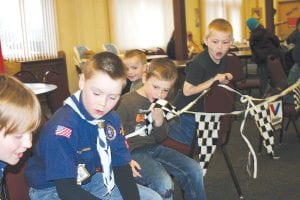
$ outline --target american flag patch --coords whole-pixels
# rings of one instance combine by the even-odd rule
[[[70,138],[71,134],[72,134],[72,130],[69,128],[59,125],[58,125],[55,132],[55,135],[61,136],[65,137]]]

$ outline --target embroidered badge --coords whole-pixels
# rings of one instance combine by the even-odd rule
[[[106,128],[107,132],[106,131],[106,136],[108,140],[114,140],[116,137],[116,133],[117,133],[115,128],[110,124],[108,124]]]
[[[55,131],[55,135],[60,136],[61,136],[65,137],[70,138],[70,137],[72,133],[72,129],[66,127],[61,125],[58,125]]]
[[[87,179],[90,175],[86,168],[85,169],[85,164],[79,164],[77,167],[77,184],[80,185],[81,185],[82,182]]]

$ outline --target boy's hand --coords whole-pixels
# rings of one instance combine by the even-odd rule
[[[231,73],[226,73],[222,74],[218,74],[215,76],[215,80],[217,80],[221,83],[224,84],[228,84],[230,80],[232,80],[233,77]]]
[[[141,177],[141,175],[138,170],[142,169],[141,168],[139,164],[134,160],[131,160],[129,164],[131,167],[133,175],[133,177]]]
[[[163,112],[161,108],[154,108],[151,113],[152,114],[153,122],[154,120],[154,125],[155,127],[159,127],[163,124],[164,120]]]

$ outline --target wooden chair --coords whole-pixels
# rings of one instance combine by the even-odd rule
[[[55,84],[57,87],[57,89],[47,94],[47,98],[48,104],[52,113],[53,113],[59,108],[63,105],[63,101],[68,97],[70,96],[70,93],[68,88],[67,85],[64,84],[63,77],[62,75],[54,71],[47,71],[44,76],[43,81],[43,82],[51,84]]]
[[[20,80],[21,82],[26,83],[37,83],[39,82],[35,75],[32,72],[23,70],[21,71],[20,71],[14,74],[13,76]]]
[[[240,60],[234,53],[229,53],[231,54],[228,54],[227,66],[226,67],[226,72],[230,72],[233,76],[233,82],[235,89],[242,91],[245,91],[245,89],[250,96],[253,89],[258,89],[262,95],[262,93],[260,89],[261,86],[260,79],[255,77],[256,78],[247,78],[246,75],[243,70],[243,66],[241,61]]]

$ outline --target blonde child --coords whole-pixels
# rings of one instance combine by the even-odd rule
[[[140,171],[141,176],[136,178],[139,183],[149,187],[156,191],[161,195],[163,199],[173,199],[174,186],[171,176],[172,174],[180,185],[184,192],[185,199],[192,200],[201,200],[205,199],[205,195],[202,172],[200,165],[193,159],[184,155],[173,149],[172,149],[159,144],[168,137],[168,123],[164,120],[161,108],[155,108],[150,112],[154,121],[154,127],[150,134],[146,136],[135,136],[128,139],[128,141],[132,156],[140,165]],[[176,81],[177,75],[177,70],[173,62],[168,58],[152,60],[147,71],[142,77],[143,86],[137,90],[126,94],[121,97],[120,105],[117,110],[122,120],[125,132],[125,135],[133,132],[141,128],[145,125],[145,120],[140,110],[147,110],[151,104],[156,99],[165,99]]]
[[[231,24],[224,19],[219,18],[212,21],[208,26],[206,35],[204,41],[207,47],[203,52],[194,57],[192,61],[186,66],[186,77],[183,85],[183,89],[179,91],[178,95],[175,98],[174,105],[179,109],[181,109],[198,97],[200,93],[209,88],[216,81],[227,85],[233,77],[231,73],[224,73],[226,62],[227,53],[233,41],[233,32]],[[173,123],[170,128],[170,137],[179,142],[189,145],[191,145],[196,126],[195,124],[194,115],[182,114],[180,117],[180,123]],[[203,99],[201,99],[189,110],[197,112],[203,111]]]
[[[136,49],[132,50],[130,50],[126,52],[124,56],[123,61],[127,69],[127,77],[131,82],[130,91],[136,90],[142,86],[142,76],[145,71],[146,71],[147,67],[147,61],[145,53],[143,51]]]
[[[0,75],[0,148],[0,178],[2,181],[4,169],[7,164],[12,165],[17,164],[22,157],[24,153],[27,149],[31,148],[32,144],[32,132],[38,128],[40,122],[41,110],[40,105],[38,100],[31,90],[25,88],[23,84],[18,80],[13,77],[4,75]],[[0,193],[0,199],[2,199],[1,196],[2,193]]]

